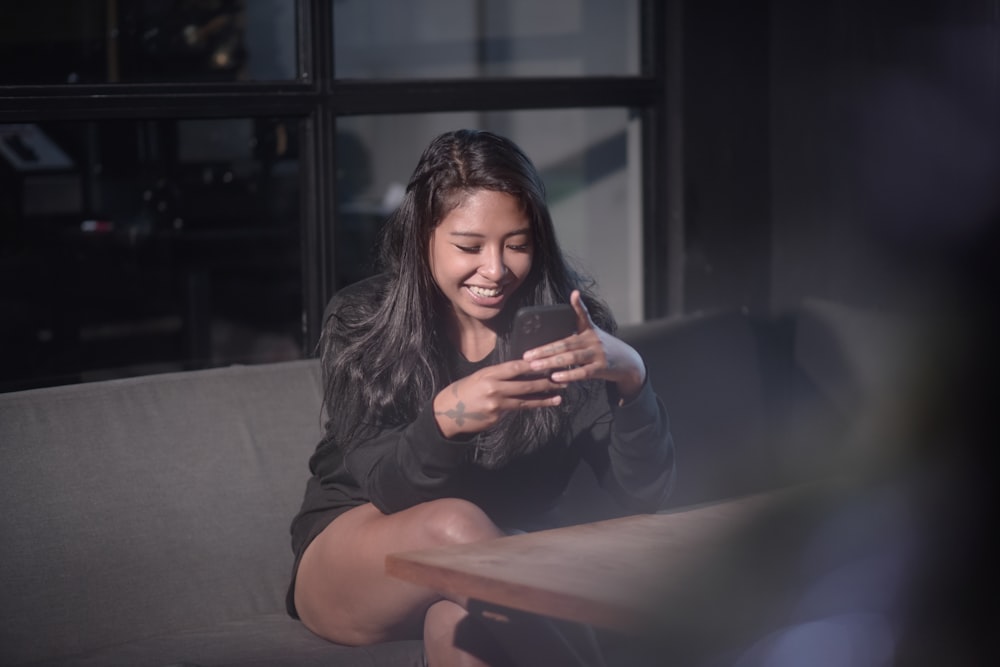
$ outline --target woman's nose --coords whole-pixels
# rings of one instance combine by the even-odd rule
[[[508,270],[501,252],[492,252],[484,255],[485,260],[481,266],[479,272],[483,277],[498,283],[504,277]]]

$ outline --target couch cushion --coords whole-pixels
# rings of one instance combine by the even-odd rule
[[[32,667],[106,667],[110,665],[133,667],[195,667],[199,666],[274,667],[420,667],[424,664],[422,641],[389,642],[368,647],[348,647],[333,645],[314,636],[300,623],[283,614],[271,614],[248,620],[221,623],[206,629],[149,638],[122,645],[43,663]]]
[[[321,395],[317,361],[310,360],[249,367],[235,367],[92,383],[0,395],[0,558],[0,664],[89,651],[112,644],[200,628],[281,611],[292,560],[287,527],[301,500],[310,455],[321,432]]]

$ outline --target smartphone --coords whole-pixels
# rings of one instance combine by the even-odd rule
[[[511,338],[512,359],[520,359],[526,351],[561,339],[577,333],[577,314],[570,304],[555,304],[557,305],[529,306],[520,308],[515,315]]]

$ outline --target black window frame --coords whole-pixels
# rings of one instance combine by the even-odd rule
[[[0,123],[134,119],[172,120],[194,118],[264,117],[298,118],[301,122],[300,143],[301,249],[304,356],[309,356],[318,337],[325,305],[336,289],[335,253],[337,194],[333,186],[337,169],[335,142],[337,118],[354,115],[575,108],[626,107],[639,114],[642,127],[642,194],[644,318],[668,315],[667,276],[668,132],[671,128],[667,95],[669,7],[663,0],[640,0],[641,54],[639,75],[631,76],[393,80],[335,80],[333,0],[296,0],[298,76],[296,81],[169,84],[120,83],[87,85],[73,84],[0,86]]]

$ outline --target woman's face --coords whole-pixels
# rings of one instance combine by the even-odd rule
[[[534,252],[530,222],[514,197],[505,193],[489,190],[478,190],[466,196],[440,223],[430,235],[429,262],[433,279],[451,305],[460,329],[475,328],[496,318],[530,272]]]

